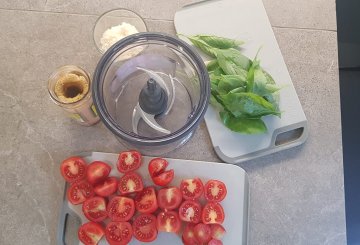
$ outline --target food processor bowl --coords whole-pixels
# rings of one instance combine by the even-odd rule
[[[147,155],[161,155],[167,153],[184,144],[190,139],[198,125],[203,118],[207,108],[210,94],[210,84],[206,67],[201,58],[192,47],[180,39],[161,33],[154,33],[148,32],[131,35],[119,41],[105,53],[99,62],[95,71],[93,81],[93,95],[94,103],[101,119],[108,129],[123,143],[130,149],[136,149]]]

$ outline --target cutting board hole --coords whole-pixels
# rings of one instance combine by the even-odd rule
[[[65,232],[64,237],[65,244],[76,244],[78,243],[77,234],[78,227],[80,227],[81,223],[80,219],[74,216],[72,216],[68,214],[66,214],[65,228]]]
[[[286,144],[294,141],[300,138],[302,135],[304,131],[304,129],[305,128],[302,127],[298,128],[288,131],[278,134],[275,141],[275,146],[278,146]]]

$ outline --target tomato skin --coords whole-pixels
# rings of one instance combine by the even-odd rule
[[[82,205],[82,210],[86,218],[91,221],[96,222],[100,222],[106,219],[107,218],[106,203],[105,199],[102,197],[93,197],[84,201]]]
[[[193,223],[199,223],[201,219],[201,206],[198,202],[190,200],[185,200],[180,206],[178,212],[179,212],[179,216],[182,221]]]
[[[201,223],[198,223],[194,228],[194,232],[195,236],[200,243],[208,243],[211,239],[211,229],[209,225]]]
[[[144,187],[143,188],[143,183],[142,179],[140,175],[134,172],[129,172],[122,176],[119,181],[118,188],[119,192],[123,195],[129,194],[142,191]]]
[[[204,189],[205,198],[210,202],[220,202],[226,197],[227,193],[226,185],[222,182],[218,180],[210,180],[205,184]]]
[[[141,242],[150,242],[155,240],[158,232],[156,226],[156,218],[154,215],[150,214],[139,214],[141,215],[137,216],[133,222],[133,234],[135,238]]]
[[[178,213],[174,211],[162,211],[164,212],[160,212],[157,216],[157,227],[158,231],[169,232],[178,233],[181,227],[181,222],[179,218]]]
[[[158,206],[156,195],[156,191],[155,191],[154,187],[145,187],[141,192],[137,193],[134,200],[135,200],[135,204],[137,211],[141,212],[139,213],[149,214],[154,212],[157,210]]]
[[[167,188],[164,188],[159,190],[157,196],[158,205],[161,209],[168,210],[173,210],[177,208],[178,208],[182,201],[182,194],[179,188],[177,187],[171,187]]]
[[[108,177],[103,181],[99,183],[94,186],[94,192],[98,195],[103,197],[107,197],[115,193],[117,189],[118,183],[118,181],[116,177]]]
[[[213,239],[220,240],[223,238],[226,233],[226,231],[225,229],[222,225],[218,224],[212,224],[211,227],[211,236]]]
[[[202,211],[202,222],[205,224],[221,224],[223,223],[225,218],[225,214],[223,208],[220,203],[215,203],[211,202],[206,204]],[[212,217],[211,216],[211,215],[216,215]]]
[[[184,244],[189,245],[200,245],[200,243],[197,239],[195,235],[194,229],[195,225],[196,224],[188,223],[187,224],[184,229],[182,236],[182,240]]]
[[[62,162],[60,166],[60,170],[61,174],[65,180],[66,181],[70,183],[84,179],[86,175],[87,164],[82,158],[74,156],[66,159]]]
[[[81,180],[72,184],[68,189],[67,193],[67,197],[70,202],[75,205],[83,203],[86,199],[88,199],[94,196],[94,193],[92,185],[85,180]]]
[[[209,241],[207,245],[223,245],[222,241],[215,239],[213,239]]]
[[[118,160],[116,165],[119,172],[124,173],[130,172],[135,170],[139,168],[141,164],[142,158],[141,154],[137,151],[133,150],[129,151],[124,151],[119,154]]]
[[[134,202],[131,198],[119,196],[117,196],[112,198],[107,206],[107,210],[108,216],[112,221],[117,221],[122,222],[127,221],[131,219],[135,212],[135,209]]]
[[[89,183],[93,184],[93,185],[102,181],[108,177],[111,171],[111,166],[104,162],[100,161],[94,161],[88,165],[86,172],[86,178]]]
[[[174,170],[172,169],[170,170],[164,171],[164,172],[152,178],[152,179],[154,183],[155,184],[159,186],[167,186],[173,180],[174,176]]]
[[[112,221],[107,224],[105,230],[105,235],[106,239],[110,245],[126,245],[131,241],[133,232],[132,225],[128,222],[116,222]]]
[[[78,237],[80,241],[86,245],[96,245],[100,241],[104,234],[105,233],[103,227],[97,223],[93,222],[89,222],[80,226],[79,230],[78,231]]]
[[[174,170],[172,169],[165,171],[169,164],[167,160],[162,158],[153,158],[149,163],[148,167],[149,173],[154,183],[155,184],[159,186],[166,186],[173,180],[174,176]]]
[[[194,178],[194,179],[183,179],[180,185],[180,189],[185,200],[195,200],[201,197],[203,193],[203,185],[202,181],[198,178]]]

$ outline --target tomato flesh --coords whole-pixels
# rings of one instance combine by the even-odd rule
[[[204,190],[205,198],[210,202],[218,202],[222,201],[225,197],[227,193],[226,185],[222,182],[218,180],[209,180],[205,185]]]
[[[164,188],[159,190],[157,196],[158,205],[161,209],[168,210],[173,210],[177,208],[178,208],[181,203],[182,199],[182,194],[179,188],[177,187],[170,187],[168,188]]]
[[[211,203],[207,203],[203,209],[202,214],[202,220],[204,224],[221,224],[223,223],[225,218],[225,214],[223,209],[222,206],[218,203],[213,203],[209,202]]]
[[[102,197],[93,197],[84,201],[84,202],[82,206],[82,210],[86,218],[91,221],[98,222],[105,220],[107,218],[106,203],[105,199]]]
[[[211,236],[213,239],[220,240],[223,238],[226,233],[226,231],[225,229],[222,225],[218,224],[212,224],[211,227]]]
[[[139,192],[143,190],[143,182],[141,176],[134,172],[131,172],[124,175],[120,178],[118,187],[119,191],[122,195],[131,194],[129,193]]]
[[[94,161],[88,165],[86,172],[86,178],[89,183],[94,184],[98,183],[102,181],[106,178],[107,178],[111,171],[111,166],[110,166],[104,162],[98,161]]]
[[[84,179],[86,175],[86,171],[87,165],[85,161],[82,158],[78,157],[71,157],[66,159],[61,163],[60,170],[63,177],[66,181],[71,183],[77,181]]]
[[[189,200],[187,200],[182,203],[179,208],[179,216],[182,221],[193,223],[199,223],[201,219],[201,206],[198,202]]]
[[[207,245],[223,245],[222,241],[215,239],[213,239],[209,241]]]
[[[115,193],[117,189],[118,183],[117,178],[115,177],[109,177],[104,180],[104,181],[99,183],[94,186],[94,192],[98,195],[103,197],[107,197]]]
[[[78,231],[78,237],[80,241],[86,245],[96,245],[100,241],[104,234],[104,230],[102,226],[94,222],[89,222],[80,226],[79,230]]]
[[[130,220],[134,214],[135,210],[134,203],[134,201],[130,198],[119,196],[115,196],[117,197],[112,198],[107,207],[107,210],[109,218],[113,221],[122,221],[122,222]]]
[[[198,223],[194,228],[194,230],[195,236],[200,243],[208,243],[211,239],[211,230],[210,226],[202,223]]]
[[[135,205],[137,210],[141,213],[148,214],[152,213],[157,210],[158,206],[157,201],[155,189],[152,187],[147,187],[137,194],[135,198]]]
[[[149,173],[155,185],[164,186],[168,185],[173,179],[174,177],[174,171],[173,169],[167,170],[166,169],[169,164],[168,161],[162,158],[153,158],[149,163],[148,167]]]
[[[83,203],[85,200],[94,196],[94,193],[92,185],[85,180],[81,180],[83,181],[76,182],[72,184],[68,190],[67,195],[68,200],[73,204],[75,205]]]
[[[135,218],[135,219],[133,223],[133,234],[136,239],[142,242],[150,242],[155,240],[157,236],[156,219],[155,215],[149,214],[142,214]]]
[[[173,180],[174,176],[174,170],[172,169],[170,170],[164,171],[164,172],[152,178],[152,179],[154,183],[155,184],[159,186],[166,186]]]
[[[118,171],[122,173],[125,173],[133,171],[139,168],[141,163],[142,158],[141,154],[137,151],[131,150],[133,151],[125,151],[120,153],[118,158],[117,167]]]
[[[195,235],[194,229],[195,225],[190,223],[188,223],[185,227],[182,236],[182,240],[184,244],[191,245],[197,245],[201,243],[197,240],[197,239]]]
[[[131,240],[133,232],[132,225],[128,222],[109,222],[106,227],[105,230],[105,235],[106,239],[110,244],[111,245],[124,245],[128,244]]]
[[[202,181],[198,178],[194,178],[194,179],[183,179],[180,185],[180,189],[182,192],[183,198],[186,200],[195,200],[199,198],[203,193],[203,185]]]
[[[178,213],[174,211],[162,211],[164,212],[160,212],[157,216],[157,227],[158,231],[169,232],[178,233],[181,227],[181,222],[179,218]]]

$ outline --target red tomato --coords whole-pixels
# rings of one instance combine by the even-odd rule
[[[111,166],[103,162],[99,161],[94,161],[88,165],[86,173],[86,178],[89,183],[94,184],[98,183],[102,181],[107,178],[111,171]]]
[[[135,205],[137,210],[141,213],[149,214],[152,213],[157,210],[158,206],[157,201],[155,189],[152,187],[145,187],[141,192],[137,193],[137,194],[134,200],[135,200]]]
[[[202,223],[198,223],[194,228],[194,232],[195,236],[200,243],[208,243],[211,239],[211,230],[210,226]]]
[[[185,200],[195,200],[202,196],[203,190],[203,185],[202,181],[198,178],[194,178],[194,179],[183,179],[180,185],[180,189]]]
[[[222,224],[224,220],[225,216],[224,210],[223,210],[222,206],[218,203],[207,203],[203,209],[202,214],[202,219],[203,223],[208,224]]]
[[[168,188],[164,188],[159,190],[157,195],[157,199],[159,207],[165,210],[172,210],[178,208],[182,200],[182,194],[179,188],[177,187],[170,187]]]
[[[113,177],[109,177],[104,180],[105,181],[98,183],[99,184],[95,185],[94,190],[95,193],[100,196],[105,197],[109,196],[115,193],[117,189],[118,183],[117,178]]]
[[[181,222],[179,218],[178,213],[174,211],[167,211],[163,212],[160,212],[157,216],[157,227],[158,231],[169,232],[178,233],[181,227]]]
[[[136,239],[142,242],[150,242],[155,240],[157,236],[156,219],[155,215],[149,214],[142,214],[135,218],[133,222],[133,234]]]
[[[226,231],[225,229],[222,225],[218,224],[212,224],[211,227],[211,236],[213,239],[220,240],[223,238],[226,233]]]
[[[153,158],[149,163],[148,168],[150,175],[152,179],[155,184],[161,186],[165,186],[167,185],[173,180],[174,176],[174,170],[172,169],[165,171],[169,163],[164,159],[160,158]]]
[[[105,229],[105,233],[106,239],[109,243],[111,245],[127,245],[130,241],[132,237],[133,231],[131,224],[128,222],[109,222],[106,227]]]
[[[124,175],[120,178],[118,187],[119,191],[122,195],[131,194],[129,193],[139,192],[143,190],[143,182],[141,176],[134,172],[131,172]]]
[[[222,201],[225,197],[227,193],[226,185],[222,182],[218,180],[209,180],[205,185],[204,190],[205,198],[210,202],[218,202]]]
[[[199,245],[200,243],[195,236],[194,229],[195,225],[188,222],[183,231],[182,238],[183,243],[187,245]]]
[[[104,234],[104,230],[102,226],[97,223],[93,222],[89,222],[80,226],[79,230],[78,231],[78,237],[80,241],[86,245],[96,245],[100,241]]]
[[[209,241],[207,245],[223,245],[222,241],[215,239],[213,239]]]
[[[73,204],[76,205],[84,202],[85,200],[94,196],[94,193],[93,188],[90,183],[89,183],[85,180],[81,180],[81,181],[73,183],[68,190],[67,195],[68,200]]]
[[[117,197],[112,198],[107,207],[107,210],[109,218],[113,221],[127,221],[131,219],[135,212],[134,201],[130,198],[119,196],[115,196]]]
[[[66,181],[71,183],[77,181],[81,180],[85,178],[87,165],[85,161],[82,158],[78,157],[71,157],[66,159],[61,163],[60,170],[63,177]]]
[[[187,200],[182,203],[179,208],[179,216],[182,221],[193,223],[199,223],[201,219],[201,206],[198,202],[190,200]]]
[[[141,154],[137,151],[131,150],[133,151],[125,151],[120,153],[118,158],[117,167],[118,171],[122,173],[126,173],[132,171],[133,171],[139,168],[141,163],[142,158]]]
[[[102,197],[93,197],[86,200],[85,201],[82,206],[82,210],[86,218],[91,221],[98,222],[105,220],[107,218],[106,203],[105,199]]]

